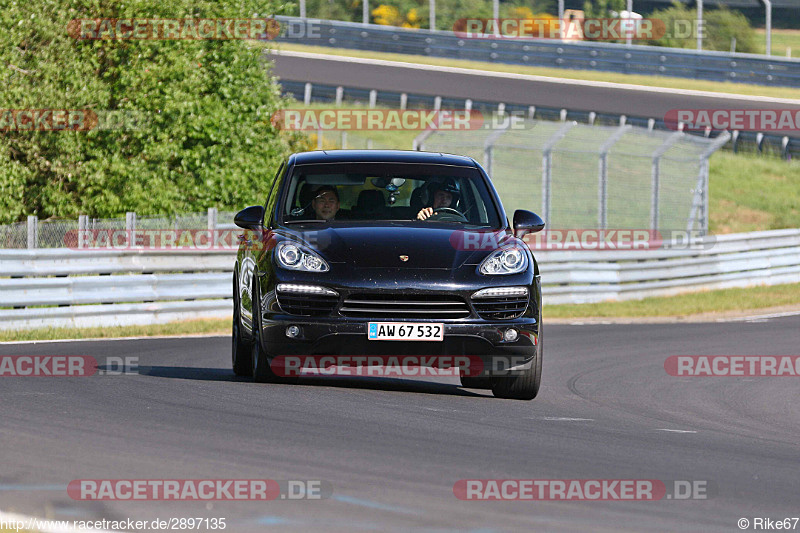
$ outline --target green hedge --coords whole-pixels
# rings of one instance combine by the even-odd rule
[[[307,148],[305,137],[278,132],[269,121],[273,112],[284,106],[277,83],[258,48],[243,40],[77,40],[68,34],[68,23],[75,18],[248,18],[278,13],[283,8],[270,0],[167,0],[25,0],[8,3],[0,12],[0,108],[5,109],[91,109],[99,114],[125,111],[137,117],[135,128],[80,131],[0,131],[0,223],[9,223],[34,213],[41,218],[78,216],[113,217],[130,210],[142,214],[201,211],[210,206],[234,209],[252,203],[265,193],[280,160],[289,152]]]

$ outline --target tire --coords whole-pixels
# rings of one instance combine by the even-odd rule
[[[539,334],[534,358],[529,367],[520,373],[509,377],[493,377],[491,386],[494,396],[498,398],[521,400],[532,400],[537,396],[540,386],[542,370],[543,349],[542,338],[543,338],[541,321],[539,327]]]
[[[241,377],[251,377],[253,368],[252,359],[252,349],[249,343],[244,341],[241,334],[241,327],[239,307],[238,288],[238,280],[234,273],[233,290],[233,299],[234,307],[232,325],[232,366],[234,374]]]
[[[251,361],[252,367],[251,374],[255,382],[260,383],[279,383],[292,384],[297,382],[298,377],[285,377],[276,375],[272,370],[269,362],[270,358],[262,345],[260,332],[261,324],[260,295],[258,291],[258,284],[254,275],[252,296],[253,306],[252,310],[253,336]]]

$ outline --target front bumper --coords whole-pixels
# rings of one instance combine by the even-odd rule
[[[453,277],[443,274],[436,280],[429,272],[411,273],[420,279],[410,278],[411,274],[402,271],[388,272],[384,270],[380,273],[351,272],[347,280],[332,284],[320,283],[318,278],[301,274],[274,278],[263,285],[259,336],[269,358],[285,355],[454,355],[477,356],[489,361],[496,356],[507,356],[516,360],[523,358],[529,361],[535,354],[538,340],[541,293],[539,277],[528,273],[507,277],[493,286],[528,286],[530,291],[529,305],[521,317],[513,319],[493,320],[479,317],[470,303],[470,317],[453,319],[417,318],[389,318],[385,316],[345,317],[340,311],[342,301],[351,294],[366,291],[377,291],[394,294],[409,294],[416,296],[451,294],[469,303],[471,294],[487,285],[477,285],[473,280],[453,281]],[[275,290],[278,283],[320,284],[335,290],[340,296],[339,303],[330,315],[310,317],[286,313],[277,302]],[[368,341],[367,328],[370,322],[444,323],[444,341]],[[386,290],[387,280],[397,279],[404,274],[403,289]],[[515,328],[519,334],[514,342],[504,342],[503,333],[510,328]],[[288,326],[298,326],[301,333],[295,338],[287,337]]]
[[[479,320],[442,321],[430,320],[391,320],[395,322],[435,322],[444,324],[444,341],[376,341],[367,339],[367,324],[371,321],[386,321],[385,319],[311,318],[286,315],[274,315],[262,318],[261,338],[263,346],[268,347],[269,356],[290,355],[329,355],[333,354],[352,355],[462,355],[489,356],[497,355],[533,357],[538,339],[538,322],[532,318],[490,322]],[[520,334],[515,342],[504,342],[502,333],[513,326]],[[300,327],[300,335],[292,340],[286,336],[286,328],[291,325]]]

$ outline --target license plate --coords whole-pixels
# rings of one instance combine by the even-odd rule
[[[407,341],[443,341],[444,337],[444,324],[438,323],[419,323],[397,322],[370,322],[368,325],[368,340]]]

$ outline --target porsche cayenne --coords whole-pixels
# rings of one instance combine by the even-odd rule
[[[462,387],[491,389],[496,397],[530,400],[538,394],[542,369],[541,291],[538,264],[521,237],[544,228],[542,219],[530,211],[516,210],[510,223],[487,172],[471,157],[412,151],[343,150],[296,153],[283,163],[263,204],[249,207],[236,214],[235,223],[246,230],[241,237],[233,277],[234,312],[232,361],[235,374],[252,377],[259,382],[293,381],[274,370],[276,358],[292,355],[335,354],[394,354],[467,355],[485,362],[479,375],[462,371]]]

